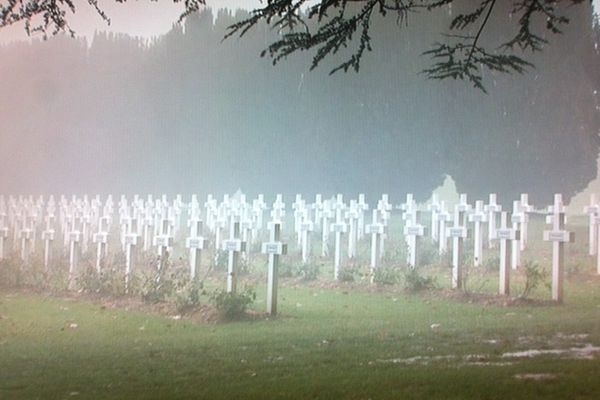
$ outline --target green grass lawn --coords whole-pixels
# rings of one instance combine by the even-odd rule
[[[38,398],[278,398],[522,398],[543,397],[566,398],[598,398],[600,394],[600,353],[590,352],[590,359],[578,359],[576,353],[548,354],[530,358],[502,357],[504,353],[526,350],[565,350],[600,345],[600,280],[569,285],[570,302],[561,306],[533,306],[501,307],[400,294],[299,287],[281,289],[281,314],[279,318],[221,324],[202,324],[146,313],[107,308],[93,302],[16,292],[2,292],[0,303],[0,399]],[[551,374],[540,380],[517,378],[524,374]],[[264,305],[259,297],[256,307]]]
[[[0,289],[0,399],[58,399],[181,398],[228,399],[243,398],[398,399],[411,398],[526,399],[537,398],[600,399],[600,282],[584,244],[579,243],[569,250],[564,305],[534,304],[505,307],[496,302],[469,301],[447,295],[449,270],[439,267],[430,269],[442,290],[419,294],[407,294],[400,285],[375,291],[365,283],[331,285],[330,266],[326,266],[319,282],[304,284],[285,279],[280,290],[280,316],[228,323],[200,323],[184,318],[177,320],[167,315],[108,307],[87,297],[49,295],[21,289]],[[492,295],[497,288],[497,273],[487,270],[470,286]],[[534,240],[525,256],[546,265],[549,245]],[[259,284],[253,309],[263,311],[265,287]],[[536,299],[549,299],[549,291],[543,284],[533,293]],[[515,294],[523,284],[521,275],[513,275]],[[213,287],[222,281],[218,274],[211,278]],[[513,353],[534,350],[529,358]],[[538,235],[542,227],[533,225],[531,235]],[[252,279],[262,282],[264,270]],[[577,234],[585,233],[583,224]]]

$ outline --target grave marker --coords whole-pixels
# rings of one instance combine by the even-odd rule
[[[231,216],[230,231],[230,235],[229,239],[223,241],[223,250],[228,252],[228,265],[227,288],[227,293],[235,293],[237,289],[237,274],[239,253],[245,251],[247,244],[240,239],[240,227],[239,216],[233,215]]]
[[[334,279],[338,281],[341,261],[341,246],[342,236],[347,230],[347,226],[342,217],[342,207],[337,207],[336,212],[336,222],[331,225],[331,231],[335,233],[335,244],[334,267]]]
[[[475,267],[480,266],[482,259],[483,245],[483,241],[481,225],[482,223],[487,222],[487,214],[484,210],[483,201],[477,200],[475,206],[475,210],[470,214],[468,218],[470,223],[471,221],[474,225],[474,230],[473,234],[474,242],[474,251],[473,255]]]
[[[600,205],[597,203],[595,194],[591,194],[590,200],[590,204],[584,207],[583,211],[588,215],[589,223],[589,255],[592,256],[596,254],[597,250],[597,241],[596,237],[598,228],[597,227],[597,220],[596,216],[600,213]]]
[[[553,246],[552,265],[552,299],[560,303],[563,301],[564,261],[564,245],[565,243],[574,241],[574,233],[565,230],[565,215],[562,203],[562,194],[555,194],[553,207],[551,208],[552,212],[553,224],[552,230],[544,231],[544,241],[551,241]]]
[[[508,264],[510,259],[511,248],[508,243],[508,241],[514,242],[518,242],[520,233],[519,230],[508,228],[507,223],[507,212],[501,212],[501,227],[495,231],[494,238],[500,241],[499,278],[499,295],[508,295],[510,292],[510,268]]]
[[[488,247],[493,249],[496,230],[496,215],[502,211],[501,205],[497,204],[497,193],[489,193],[489,203],[484,207],[484,211],[487,212],[488,226]]]
[[[196,280],[197,273],[200,269],[201,265],[201,251],[205,248],[204,239],[202,235],[202,220],[199,219],[195,216],[187,222],[190,228],[190,236],[186,240],[186,246],[190,251],[189,261],[190,263],[190,276],[192,280]]]
[[[461,224],[462,219],[461,214],[465,212],[465,207],[459,204],[455,205],[454,218],[454,222],[453,226],[447,229],[447,236],[453,239],[452,256],[452,288],[462,288],[462,273],[461,256],[463,244],[463,240],[467,238],[467,230],[465,226]]]
[[[264,254],[268,254],[269,260],[268,264],[267,287],[267,313],[273,316],[277,314],[278,275],[279,261],[279,256],[287,254],[287,245],[281,242],[281,223],[277,221],[273,221],[270,225],[270,241],[262,244],[261,252]]]
[[[384,224],[378,222],[378,210],[373,208],[372,213],[372,223],[365,227],[365,232],[371,235],[371,246],[370,269],[370,278],[372,284],[374,280],[374,272],[377,267],[377,263],[378,259],[383,255],[377,254],[378,247],[378,243],[384,233],[385,228]]]
[[[420,212],[415,209],[410,210],[411,217],[407,218],[407,223],[404,227],[403,233],[408,240],[409,246],[408,265],[412,268],[416,268],[419,264],[418,254],[419,242],[419,238],[425,235],[425,227],[419,223]]]

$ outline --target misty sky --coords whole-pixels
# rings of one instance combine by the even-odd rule
[[[591,92],[598,82],[599,60],[589,39],[591,26],[576,18],[547,50],[530,58],[538,67],[527,76],[486,74],[491,96],[485,96],[465,83],[428,81],[418,74],[427,61],[418,56],[447,25],[436,18],[428,25],[412,23],[399,42],[394,19],[376,26],[377,41],[358,74],[327,76],[327,66],[309,73],[309,59],[295,56],[275,68],[259,56],[273,30],[257,31],[243,40],[221,41],[225,27],[234,22],[235,16],[216,12],[221,8],[253,8],[260,5],[258,0],[207,1],[212,10],[190,18],[184,26],[172,27],[182,10],[170,0],[129,2],[123,5],[110,1],[100,3],[112,20],[110,28],[84,2],[70,21],[74,30],[89,42],[59,38],[0,47],[0,71],[5,76],[4,91],[13,95],[0,101],[0,120],[10,135],[0,135],[0,159],[18,158],[20,167],[0,172],[0,184],[12,192],[63,191],[179,191],[188,188],[229,191],[241,187],[255,190],[328,191],[412,192],[425,197],[450,174],[455,179],[459,190],[479,195],[487,191],[499,191],[508,196],[527,190],[535,201],[549,201],[554,190],[577,193],[596,177],[597,144],[593,136],[599,130]],[[0,44],[27,38],[22,26],[0,29]],[[146,38],[162,37],[146,47],[128,37],[99,34],[105,30]],[[421,176],[410,173],[425,159],[432,160]],[[282,154],[271,154],[266,138],[277,145]],[[133,142],[143,150],[131,153]],[[471,163],[480,163],[485,168],[473,169]]]

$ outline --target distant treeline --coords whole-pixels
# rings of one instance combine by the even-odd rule
[[[311,54],[301,54],[273,67],[269,59],[258,54],[279,34],[263,25],[243,38],[222,39],[227,26],[248,14],[206,10],[149,44],[126,36],[98,33],[89,47],[84,41],[61,37],[0,47],[0,193],[141,193],[152,192],[216,194],[242,189],[252,195],[258,193],[365,193],[372,197],[385,192],[398,201],[408,191],[423,201],[448,173],[455,179],[459,191],[469,193],[471,199],[482,198],[494,190],[504,203],[527,191],[533,203],[550,203],[553,192],[562,191],[567,199],[595,178],[600,128],[600,75],[599,30],[593,28],[591,5],[572,8],[571,21],[562,35],[551,35],[544,51],[528,57],[537,67],[521,77],[485,72],[489,96],[460,81],[428,82],[419,72],[431,62],[420,54],[440,39],[450,17],[446,11],[410,18],[408,27],[398,27],[395,18],[378,19],[372,30],[374,48],[365,57],[360,73],[327,74],[340,58],[330,60],[316,71],[309,71]],[[497,18],[485,33],[490,39],[508,34],[501,18]]]

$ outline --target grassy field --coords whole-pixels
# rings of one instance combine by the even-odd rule
[[[363,282],[331,284],[330,266],[325,266],[319,280],[306,283],[294,279],[284,280],[280,292],[280,316],[272,319],[259,314],[250,320],[227,323],[198,323],[185,317],[176,320],[169,315],[110,307],[112,303],[83,296],[38,292],[22,288],[0,288],[0,399],[39,399],[200,398],[293,398],[346,399],[451,398],[511,399],[552,398],[600,398],[600,283],[592,259],[585,256],[585,225],[573,225],[583,243],[573,245],[567,258],[566,302],[562,305],[548,304],[549,289],[543,284],[533,294],[535,301],[506,306],[492,296],[498,284],[495,271],[485,270],[472,278],[472,288],[487,294],[484,300],[474,295],[455,295],[448,290],[448,269],[440,265],[422,271],[436,275],[438,289],[412,294],[399,285],[375,289]],[[525,256],[547,266],[548,245],[534,240]],[[264,285],[256,286],[258,297],[252,307],[258,312],[264,310]],[[523,275],[513,275],[515,294],[523,287]],[[536,238],[543,226],[533,224],[531,235]],[[262,282],[263,271],[245,279]],[[219,285],[222,280],[218,273],[211,278],[211,285]]]

